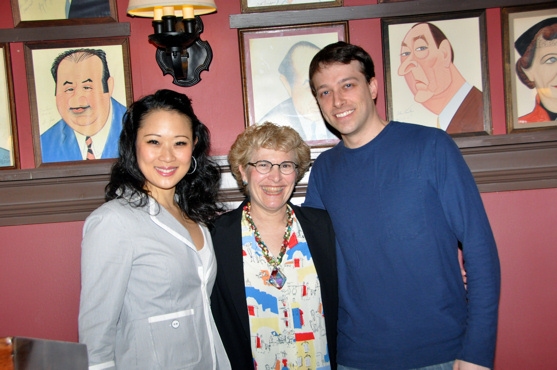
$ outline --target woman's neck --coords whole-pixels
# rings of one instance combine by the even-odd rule
[[[254,223],[258,228],[265,227],[276,227],[285,225],[287,221],[287,217],[286,212],[287,208],[286,204],[278,210],[274,211],[269,211],[255,205],[252,202],[250,208],[250,213]]]
[[[286,205],[278,210],[276,211],[270,212],[259,207],[255,206],[255,208],[251,202],[250,213],[251,218],[261,238],[273,256],[278,256],[281,250],[285,235],[288,218],[286,213],[287,209]]]
[[[175,189],[166,190],[156,189],[151,189],[147,188],[151,197],[156,200],[158,204],[159,204],[163,207],[168,210],[179,208],[175,200]]]

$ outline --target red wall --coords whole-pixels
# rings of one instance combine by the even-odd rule
[[[497,241],[502,265],[502,288],[496,368],[505,370],[542,369],[557,369],[557,269],[554,264],[557,259],[557,189],[546,189],[482,194]],[[0,227],[0,336],[27,336],[59,340],[76,341],[80,283],[80,247],[82,222]],[[170,76],[162,76],[154,57],[155,49],[146,40],[152,29],[150,20],[126,17],[127,0],[117,0],[120,21],[132,23],[130,41],[134,95],[135,99],[161,88],[168,88],[183,92],[192,98],[196,113],[211,129],[214,155],[225,155],[236,136],[244,127],[243,105],[237,30],[229,28],[229,14],[240,14],[240,0],[217,0],[218,12],[203,17],[205,28],[201,38],[210,42],[214,55],[210,71],[201,73],[202,81],[192,88],[181,88],[173,84]],[[22,168],[34,168],[30,118],[22,43],[11,44]],[[494,134],[505,133],[505,115],[503,89],[492,86],[503,86],[499,9],[490,9],[488,15],[491,96]],[[376,63],[379,83],[383,86],[381,32],[379,19],[350,21],[350,40],[368,50]],[[1,1],[0,6],[0,28],[12,28],[10,1]],[[371,4],[375,0],[344,0],[346,6]],[[380,113],[384,114],[385,98],[380,96],[377,103]]]

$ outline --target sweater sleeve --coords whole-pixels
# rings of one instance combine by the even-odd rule
[[[465,336],[459,359],[487,367],[493,367],[497,328],[499,295],[500,291],[500,266],[495,241],[481,197],[474,179],[459,149],[451,138],[443,132],[436,141],[436,149],[435,163],[439,194],[446,217],[462,246],[465,267],[467,275],[467,322]]]
[[[308,207],[322,209],[326,209],[322,201],[318,188],[319,165],[319,161],[316,160],[312,169],[308,183],[305,199],[303,203],[303,207]]]
[[[87,345],[90,369],[103,369],[114,368],[114,356],[117,325],[123,304],[132,265],[132,245],[133,235],[128,234],[121,214],[107,207],[103,207],[89,216],[84,225],[82,245],[81,270],[82,277],[79,317],[79,341]]]

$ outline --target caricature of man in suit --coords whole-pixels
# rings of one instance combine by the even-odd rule
[[[56,84],[56,103],[58,111],[63,118],[41,135],[42,162],[72,161],[89,159],[114,158],[118,156],[118,141],[122,126],[122,117],[127,109],[112,97],[114,86],[114,81],[109,72],[105,52],[100,49],[73,49],[64,52],[55,59],[51,71]]]
[[[311,91],[308,78],[309,64],[314,55],[320,50],[317,46],[310,42],[306,41],[301,41],[292,45],[284,57],[279,67],[280,80],[288,93],[289,98],[283,101],[274,107],[261,118],[258,123],[262,123],[268,121],[273,123],[292,127],[300,134],[304,141],[325,140],[338,139],[328,128],[323,120],[319,108]]]
[[[11,155],[9,150],[5,149],[0,147],[0,167],[10,166],[11,164]]]
[[[401,63],[398,70],[398,74],[404,77],[414,96],[415,101],[421,104],[427,109],[437,115],[439,120],[439,128],[443,129],[450,134],[454,134],[485,131],[484,126],[484,118],[483,93],[478,89],[467,82],[454,64],[454,53],[451,44],[443,32],[437,27],[430,23],[417,23],[408,32],[404,38],[401,47]]]

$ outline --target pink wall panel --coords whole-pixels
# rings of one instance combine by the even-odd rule
[[[554,265],[557,260],[557,228],[555,224],[557,217],[557,189],[482,194],[484,201],[497,242],[501,263],[502,283],[496,364],[497,369],[557,369],[557,287],[557,270]]]
[[[0,337],[11,336],[23,336],[71,341],[77,341],[77,318],[79,306],[80,278],[80,249],[82,222],[5,227],[0,227],[0,295],[1,299],[0,310]]]

